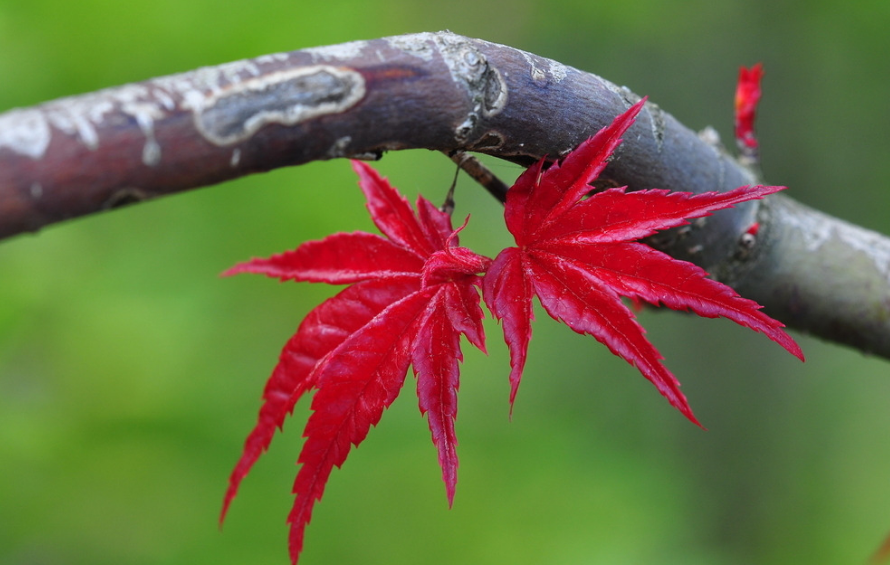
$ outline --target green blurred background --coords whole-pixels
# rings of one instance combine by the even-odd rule
[[[664,312],[644,312],[642,322],[680,380],[707,433],[686,422],[631,368],[595,343],[539,316],[524,382],[511,423],[508,419],[507,357],[497,325],[488,324],[490,356],[466,349],[458,424],[461,467],[455,507],[448,512],[434,449],[410,387],[341,471],[335,472],[308,532],[304,564],[717,564],[864,563],[890,529],[890,364],[797,334],[809,360],[802,365],[763,337],[724,322]],[[227,476],[255,419],[262,387],[282,346],[307,310],[334,290],[322,286],[282,284],[258,277],[218,278],[217,274],[241,259],[278,252],[338,230],[371,229],[348,163],[338,161],[282,170],[66,224],[0,244],[0,564],[286,564],[286,517],[307,402],[245,482],[221,533],[216,522]],[[330,0],[320,3],[281,0],[229,3],[207,0],[0,0],[0,110],[270,52],[440,28],[511,45],[605,76],[655,101],[695,130],[713,124],[731,145],[732,99],[738,66],[763,61],[767,73],[758,129],[767,181],[791,186],[791,196],[859,224],[890,234],[888,68],[890,1],[858,1],[454,0],[446,2]],[[440,199],[454,172],[440,155],[418,151],[387,155],[378,167],[406,192]],[[497,205],[464,177],[458,187],[458,215],[474,214],[463,242],[491,255],[507,242]],[[508,180],[520,171],[510,164],[493,165]]]

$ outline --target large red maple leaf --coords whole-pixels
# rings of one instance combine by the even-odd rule
[[[501,322],[511,357],[511,405],[515,398],[525,363],[531,332],[532,300],[535,295],[549,315],[579,333],[591,335],[638,369],[675,407],[697,424],[676,379],[662,364],[660,354],[646,338],[632,311],[622,302],[621,297],[680,310],[688,309],[703,317],[723,317],[763,333],[803,360],[799,347],[782,329],[782,324],[760,312],[759,305],[736,294],[731,288],[707,277],[707,273],[692,263],[677,260],[636,240],[737,203],[771,194],[785,188],[768,186],[742,187],[723,193],[689,194],[656,189],[626,193],[624,188],[614,188],[586,197],[599,173],[644,104],[642,100],[571,153],[562,161],[544,170],[544,159],[524,172],[508,192],[505,210],[506,224],[517,245],[503,250],[495,259],[483,280],[483,297],[490,310]]]
[[[673,377],[621,298],[692,311],[705,317],[724,317],[765,334],[802,359],[801,351],[776,321],[759,312],[759,306],[712,279],[698,266],[671,258],[637,240],[737,203],[774,193],[783,187],[743,187],[724,193],[687,194],[655,189],[628,193],[622,188],[591,194],[591,185],[644,104],[642,100],[560,162],[545,168],[543,160],[523,173],[508,193],[504,217],[517,245],[503,250],[494,261],[459,246],[449,216],[419,196],[416,213],[391,185],[364,163],[354,162],[372,219],[384,236],[361,232],[336,234],[286,253],[237,265],[225,274],[251,272],[286,280],[352,285],[311,311],[285,346],[266,387],[258,421],[231,476],[222,511],[223,517],[241,482],[303,394],[316,388],[294,487],[296,498],[290,516],[290,556],[295,564],[302,549],[305,527],[334,467],[342,465],[352,446],[360,444],[401,390],[409,365],[414,367],[420,410],[427,415],[450,505],[453,501],[457,468],[455,429],[461,334],[484,351],[484,338],[478,286],[491,312],[501,321],[511,358],[511,407],[517,392],[531,336],[532,300],[536,295],[547,312],[579,333],[590,334],[635,366],[685,415],[697,423]]]
[[[304,392],[317,388],[304,434],[306,440],[298,460],[301,466],[294,484],[295,502],[289,517],[291,558],[295,564],[302,549],[305,526],[334,466],[342,466],[352,445],[358,445],[398,395],[410,364],[416,376],[420,410],[426,414],[441,466],[450,505],[453,500],[458,464],[454,423],[456,417],[461,333],[474,345],[484,350],[483,317],[477,285],[491,260],[456,245],[458,240],[449,215],[419,196],[416,215],[406,200],[367,164],[354,162],[372,219],[385,237],[362,232],[336,234],[319,241],[308,242],[291,251],[265,259],[255,259],[230,269],[226,274],[257,273],[285,280],[352,285],[311,311],[285,346],[266,387],[257,425],[246,440],[244,452],[231,476],[223,508],[223,517],[245,474],[268,447],[275,432]]]

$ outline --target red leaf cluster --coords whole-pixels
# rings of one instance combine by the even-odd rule
[[[661,358],[636,321],[633,313],[621,302],[621,296],[678,310],[688,309],[703,317],[723,317],[765,334],[802,359],[800,348],[782,329],[782,324],[761,313],[758,304],[740,297],[727,286],[708,278],[702,268],[673,258],[637,241],[660,230],[686,224],[686,218],[700,217],[738,203],[777,192],[784,187],[741,187],[725,193],[689,194],[656,189],[626,193],[624,188],[614,188],[585,197],[591,188],[589,183],[598,176],[643,104],[643,100],[568,155],[564,161],[543,171],[541,162],[525,171],[508,192],[505,213],[507,226],[517,244],[499,253],[484,279],[483,296],[492,313],[502,321],[505,337],[511,353],[511,403],[516,395],[531,335],[532,296],[537,296],[547,313],[580,334],[589,334],[637,368],[680,411],[697,424],[675,377],[661,364]]]
[[[342,466],[352,446],[358,446],[398,395],[410,365],[416,377],[420,411],[426,414],[451,505],[457,480],[456,423],[461,335],[484,352],[480,288],[486,305],[501,323],[510,353],[511,407],[526,363],[535,295],[547,313],[579,333],[589,334],[641,371],[676,408],[697,424],[684,395],[621,297],[694,313],[707,317],[724,317],[762,333],[802,359],[801,351],[776,321],[761,313],[758,305],[712,279],[698,266],[673,259],[637,240],[744,201],[774,193],[782,187],[743,187],[724,193],[688,194],[655,189],[628,193],[621,187],[594,193],[591,185],[644,105],[643,100],[559,162],[546,167],[544,159],[523,173],[508,193],[504,219],[517,244],[502,251],[493,261],[460,246],[449,215],[419,196],[414,212],[406,200],[367,164],[354,162],[371,217],[383,236],[363,232],[341,233],[303,244],[293,251],[236,265],[225,274],[257,273],[284,280],[351,285],[310,312],[285,346],[264,392],[258,422],[246,441],[244,451],[231,476],[223,507],[223,518],[241,482],[303,394],[315,389],[293,492],[297,495],[290,516],[290,557],[295,564],[303,547],[304,529],[334,467]]]
[[[231,476],[223,510],[223,517],[244,476],[270,443],[272,437],[301,396],[310,389],[317,389],[304,435],[306,440],[299,458],[301,467],[293,487],[297,497],[289,518],[291,556],[295,563],[302,548],[304,528],[334,466],[342,466],[352,445],[358,446],[401,390],[409,365],[414,367],[421,412],[426,413],[443,472],[449,503],[453,500],[457,467],[454,421],[457,413],[458,363],[462,358],[459,341],[460,334],[484,351],[483,315],[477,287],[491,260],[460,247],[450,216],[419,196],[416,215],[406,200],[367,164],[354,162],[371,216],[383,236],[361,232],[336,234],[268,259],[255,259],[226,271],[227,275],[250,272],[286,280],[352,285],[312,310],[286,345],[265,390],[258,423],[247,439],[242,457]]]

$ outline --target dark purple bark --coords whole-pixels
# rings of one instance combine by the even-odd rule
[[[443,32],[416,34],[271,55],[105,90],[0,114],[0,238],[37,230],[44,225],[130,203],[284,166],[340,157],[374,158],[390,150],[415,148],[481,152],[525,165],[543,156],[559,157],[604,126],[639,97],[591,74],[512,48]],[[768,313],[791,326],[890,358],[890,243],[887,238],[818,213],[779,196],[721,212],[652,242],[675,257],[692,261],[766,307]],[[649,102],[603,176],[633,189],[654,187],[693,192],[721,191],[756,182],[754,174],[725,153],[713,134],[696,134]],[[756,221],[762,225],[754,242],[744,232]]]

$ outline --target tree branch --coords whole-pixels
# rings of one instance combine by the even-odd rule
[[[271,55],[105,90],[0,114],[0,238],[34,230],[57,221],[284,166],[340,157],[379,157],[384,151],[413,148],[484,153],[526,165],[543,156],[559,157],[602,127],[639,98],[601,78],[516,49],[442,32],[400,36]],[[663,235],[651,242],[676,257],[695,262],[745,295],[764,304],[767,312],[793,327],[890,359],[890,240],[778,196],[730,209]],[[726,190],[757,181],[751,172],[725,153],[713,134],[696,134],[649,102],[603,176],[630,189],[655,188],[688,191]]]

